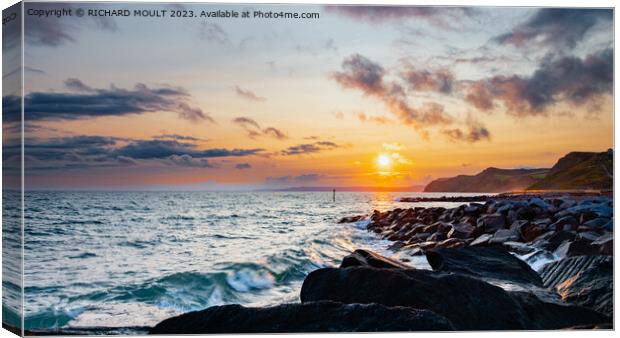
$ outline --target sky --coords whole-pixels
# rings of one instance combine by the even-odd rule
[[[121,189],[244,190],[312,186],[406,187],[424,185],[436,178],[476,173],[488,167],[513,168],[551,167],[558,159],[570,151],[602,151],[613,147],[613,14],[612,10],[544,8],[221,5],[30,4],[26,8],[193,10],[195,15],[216,10],[318,13],[317,19],[89,17],[25,17],[24,74],[26,187],[32,189]],[[10,147],[19,129],[19,95],[4,90],[4,161],[9,163],[19,155],[18,147]],[[7,56],[20,44],[11,44],[5,27],[3,51]],[[19,73],[4,69],[3,80],[19,82]]]

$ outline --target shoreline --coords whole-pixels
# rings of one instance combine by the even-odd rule
[[[397,208],[382,212],[376,211],[371,214],[345,217],[340,220],[341,226],[354,222],[393,244],[388,248],[399,255],[398,261],[364,250],[357,250],[343,258],[339,268],[324,268],[313,271],[304,279],[299,303],[252,308],[235,305],[214,306],[167,319],[152,327],[69,327],[50,330],[28,330],[25,335],[55,335],[110,334],[131,331],[135,334],[156,333],[246,333],[323,332],[334,328],[343,332],[369,332],[373,331],[398,332],[422,330],[434,331],[499,329],[538,330],[569,328],[610,328],[609,311],[613,312],[611,301],[583,292],[594,285],[604,285],[603,295],[612,294],[612,275],[606,272],[613,253],[613,200],[604,196],[546,196],[518,195],[510,197],[489,196],[484,203],[470,202],[454,208],[426,207]],[[513,311],[512,316],[518,319],[516,323],[503,318],[496,327],[490,322],[470,323],[460,321],[459,304],[453,304],[441,294],[465,293],[472,299],[497,298],[498,309],[485,308],[484,304],[472,303],[480,312]],[[386,322],[372,327],[366,322],[346,326],[343,321],[347,314],[364,317],[371,313],[381,313],[388,317],[401,318],[398,322]],[[249,319],[258,316],[266,321],[266,325],[239,327],[219,317],[223,315]],[[425,296],[442,306],[435,307],[419,300],[424,296],[395,285],[409,285],[414,289],[429,283],[437,285],[437,290],[427,290]],[[407,265],[407,255],[425,257],[433,270],[421,270]],[[456,290],[446,281],[455,277],[462,283],[471,283],[485,292]],[[291,312],[325,323],[317,326],[305,321],[293,321],[285,314]],[[532,322],[531,312],[559,312],[551,317]],[[365,290],[364,280],[379,283],[370,290]],[[504,301],[519,304],[515,309],[503,308]],[[393,306],[410,308],[409,312],[396,311]],[[371,300],[381,306],[375,307],[364,306]],[[423,318],[432,325],[421,326],[419,321]],[[178,324],[187,320],[191,314],[191,324]],[[413,321],[403,318],[419,318]]]

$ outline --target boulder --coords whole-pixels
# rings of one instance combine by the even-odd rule
[[[558,219],[557,221],[553,223],[549,226],[552,230],[559,231],[565,231],[576,230],[579,224],[577,220],[574,216],[570,215],[568,215]]]
[[[580,272],[556,286],[556,289],[561,298],[566,302],[582,306],[593,309],[610,317],[613,317],[613,263],[611,257],[607,257],[608,259],[594,266]]]
[[[545,229],[533,223],[527,223],[522,226],[520,230],[520,234],[524,241],[529,242],[533,241],[534,240],[538,237],[545,233]]]
[[[535,296],[525,293],[507,292],[501,288],[472,277],[462,275],[440,273],[424,270],[411,270],[380,269],[364,267],[354,267],[346,269],[325,268],[312,271],[304,281],[300,295],[302,303],[328,300],[345,303],[382,304],[390,307],[403,306],[429,310],[447,318],[457,330],[527,330],[557,329],[581,325],[591,325],[609,322],[609,318],[592,310],[579,307],[543,302]]]
[[[540,270],[540,275],[543,281],[544,287],[552,289],[555,289],[557,285],[574,276],[578,273],[598,265],[611,258],[599,255],[597,256],[579,256],[567,258],[547,264]]]
[[[478,219],[477,223],[478,227],[481,227],[485,233],[493,233],[498,230],[506,227],[505,216],[499,213],[495,213],[493,214],[487,214],[483,215]]]
[[[555,252],[559,257],[567,257],[587,255],[599,255],[601,252],[601,245],[594,244],[594,243],[586,239],[581,238],[571,242],[567,241],[563,242],[557,249]]]
[[[469,244],[471,246],[475,246],[486,245],[493,236],[492,234],[482,234]]]
[[[344,257],[340,265],[340,268],[345,268],[355,266],[364,266],[380,268],[405,269],[411,268],[411,267],[398,261],[385,257],[368,250],[358,249],[349,255]]]
[[[501,244],[507,241],[518,241],[520,238],[518,234],[514,231],[509,229],[500,229],[494,233],[493,237],[489,240],[489,244]]]
[[[503,247],[507,249],[508,251],[513,252],[517,254],[522,255],[528,254],[533,252],[537,249],[527,244],[521,242],[509,241],[505,241],[507,242],[503,242]]]
[[[613,256],[613,234],[611,233],[606,234],[608,235],[603,236],[591,244],[596,245],[599,247],[599,252],[602,256],[603,255]]]
[[[584,222],[583,225],[594,229],[598,228],[602,228],[606,226],[606,225],[610,220],[607,218],[598,217],[588,221]]]
[[[321,302],[309,302],[301,304],[284,304],[276,306],[260,308],[251,308],[238,305],[227,305],[211,307],[201,311],[190,312],[182,315],[164,320],[150,330],[148,334],[164,334],[168,335],[181,334],[253,333],[292,333],[315,332],[375,332],[398,331],[448,331],[454,329],[451,323],[444,317],[427,310],[421,310],[404,307],[389,307],[378,304],[345,304],[326,301]]]
[[[358,215],[360,216],[355,216],[345,217],[339,220],[338,223],[350,223],[357,222],[366,218],[368,216],[364,215]]]
[[[608,256],[579,256],[567,258],[547,265],[541,270],[541,276],[545,286],[556,291],[564,301],[593,309],[609,316],[613,316],[613,258]]]
[[[540,276],[525,263],[511,254],[506,249],[491,247],[470,247],[472,246],[458,249],[433,249],[426,252],[427,259],[434,271],[448,272],[471,276],[485,280],[490,280],[532,285],[539,286],[543,285]]]
[[[475,227],[467,223],[461,223],[452,225],[450,230],[447,234],[447,238],[451,238],[466,239],[471,237],[474,233],[476,229]]]
[[[534,243],[539,247],[549,251],[553,251],[557,249],[561,245],[567,242],[574,241],[577,236],[575,232],[567,231],[561,231],[550,234],[551,235],[542,241]]]

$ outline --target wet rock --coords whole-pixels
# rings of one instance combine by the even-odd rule
[[[553,251],[557,249],[561,245],[564,243],[574,241],[577,236],[575,232],[567,231],[559,231],[552,234],[539,244],[536,242],[537,246],[549,251]]]
[[[405,269],[412,268],[407,265],[392,259],[382,256],[371,251],[360,249],[358,249],[349,255],[344,257],[341,263],[340,268],[345,268],[353,266],[364,266],[380,268]]]
[[[304,281],[300,295],[302,303],[327,300],[345,303],[382,304],[388,306],[404,306],[420,309],[426,309],[446,317],[457,330],[484,330],[557,329],[567,327],[608,322],[608,318],[594,311],[578,307],[547,303],[532,295],[507,291],[478,279],[462,275],[438,273],[425,270],[403,270],[354,267],[345,269],[324,268],[311,272]]]
[[[613,235],[614,234],[610,233],[606,235],[593,242],[592,244],[598,246],[599,248],[599,252],[602,256],[603,255],[613,256]]]
[[[482,228],[485,233],[492,233],[500,229],[506,228],[505,218],[502,214],[498,213],[493,214],[486,214],[482,216],[478,219],[477,225]]]
[[[309,302],[301,304],[284,304],[276,306],[260,308],[252,308],[239,305],[227,305],[211,307],[201,311],[192,312],[164,320],[150,330],[149,334],[196,334],[219,333],[291,333],[314,332],[370,332],[393,331],[445,331],[454,329],[451,323],[444,317],[427,310],[421,310],[403,307],[389,307],[377,304],[347,304],[325,301],[323,302]]]
[[[357,216],[345,217],[338,221],[338,223],[350,223],[357,222],[366,218],[368,216],[364,215],[361,215]]]
[[[550,225],[552,224],[552,220],[550,218],[544,217],[542,218],[536,219],[532,221],[533,224],[540,228],[546,229],[550,229]]]
[[[444,240],[436,244],[433,248],[446,248],[450,249],[455,248],[459,248],[464,246],[467,244],[462,239],[454,238],[451,238]]]
[[[476,229],[475,227],[469,224],[465,223],[460,223],[458,224],[452,225],[452,227],[447,234],[447,238],[451,238],[466,239],[471,237],[474,233]]]
[[[593,309],[611,317],[613,316],[613,261],[612,257],[604,256],[582,256],[565,259],[549,265],[544,268],[541,274],[546,286],[551,287],[556,290],[564,301]]]
[[[600,255],[602,250],[601,246],[590,241],[582,238],[575,240],[571,242],[567,241],[563,243],[559,246],[555,252],[558,256],[563,257],[583,256],[594,255]]]
[[[520,234],[524,241],[529,242],[533,241],[540,236],[546,232],[544,228],[537,225],[538,224],[531,223],[527,223],[522,226],[520,230]]]
[[[493,236],[492,234],[482,234],[469,244],[471,246],[475,246],[486,245]]]
[[[524,284],[530,284],[538,286],[542,286],[542,281],[539,275],[534,271],[524,262],[512,255],[506,250],[502,248],[488,247],[468,247],[464,248],[451,250],[445,249],[433,249],[426,252],[427,259],[432,268],[436,271],[456,273],[481,278],[485,280],[496,280]]]
[[[593,229],[600,228],[604,228],[607,224],[609,221],[609,219],[607,218],[603,218],[599,217],[590,220],[583,223],[583,225]]]
[[[497,231],[496,231],[492,238],[489,241],[490,244],[501,244],[507,241],[518,241],[520,237],[519,236],[515,231],[508,229],[501,229]]]
[[[579,224],[577,220],[574,216],[570,215],[568,215],[561,218],[560,218],[549,226],[552,229],[556,231],[565,231],[576,230]]]
[[[503,242],[503,245],[508,251],[513,252],[517,254],[522,255],[528,254],[533,252],[537,249],[525,243],[524,243],[512,241],[505,241],[507,242]]]
[[[432,241],[436,242],[445,240],[447,238],[446,234],[445,234],[441,232],[436,232],[426,238],[428,241]]]

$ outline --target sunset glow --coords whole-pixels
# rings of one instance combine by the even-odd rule
[[[25,49],[26,83],[26,170],[31,172],[27,187],[46,189],[163,189],[234,190],[275,189],[300,186],[420,186],[440,177],[477,173],[485,168],[548,167],[569,151],[603,151],[613,146],[611,59],[613,42],[610,11],[601,10],[588,14],[597,24],[581,29],[588,34],[572,35],[564,32],[576,28],[561,15],[533,8],[479,8],[473,13],[456,8],[439,9],[411,20],[404,15],[365,15],[345,7],[273,5],[274,10],[320,12],[320,24],[304,24],[288,20],[207,21],[171,21],[164,24],[145,18],[101,18],[106,24],[67,17],[26,21],[26,26],[47,25],[58,27],[58,36],[45,45],[33,36]],[[568,62],[589,73],[566,76],[559,69]],[[535,26],[540,15],[549,16],[554,26]],[[213,5],[213,10],[233,8],[227,5]],[[30,31],[55,33],[45,27]],[[5,141],[15,135],[5,132]]]

